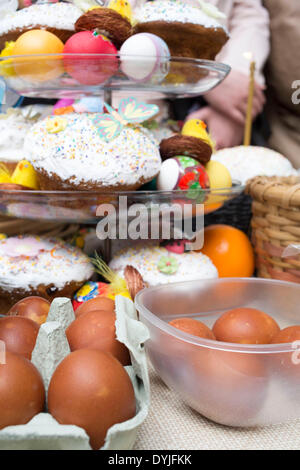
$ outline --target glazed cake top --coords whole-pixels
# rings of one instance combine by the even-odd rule
[[[52,4],[40,4],[31,6],[15,12],[9,13],[2,18],[0,22],[0,36],[14,30],[31,28],[35,26],[44,26],[63,30],[74,31],[74,25],[78,18],[82,15],[82,11],[74,5],[67,3],[56,3]]]
[[[277,152],[267,148],[251,146],[239,146],[220,150],[214,154],[213,153],[212,160],[218,161],[227,167],[233,180],[237,180],[244,184],[250,179],[257,176],[284,176],[297,175],[297,171],[292,166],[289,160]]]
[[[35,124],[27,135],[25,141],[25,148],[28,154],[28,158],[36,169],[43,170],[48,174],[55,174],[64,181],[70,181],[77,184],[88,182],[99,183],[104,186],[134,185],[142,179],[148,180],[156,176],[160,169],[161,161],[158,143],[148,130],[139,125],[125,125],[118,136],[107,142],[100,136],[94,120],[98,113],[71,113],[59,117],[51,116]]]
[[[89,259],[79,248],[67,244],[60,239],[52,238],[47,238],[31,236],[10,237],[0,240],[0,285],[8,291],[18,288],[30,291],[31,287],[34,288],[41,284],[46,285],[53,284],[58,288],[62,288],[68,283],[73,282],[83,282],[89,279],[92,275],[94,271]]]
[[[199,252],[192,251],[179,254],[168,251],[165,247],[159,246],[139,246],[122,249],[115,255],[109,264],[112,270],[123,276],[125,267],[130,265],[136,268],[147,283],[151,286],[176,282],[214,278],[218,278],[218,271],[210,259],[205,255]]]
[[[190,23],[203,26],[203,27],[216,29],[221,28],[227,30],[215,18],[207,14],[199,7],[192,6],[177,0],[156,0],[152,2],[148,2],[141,7],[136,9],[134,12],[134,17],[138,22],[143,23],[158,21]]]

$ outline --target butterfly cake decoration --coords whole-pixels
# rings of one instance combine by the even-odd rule
[[[97,129],[99,136],[107,142],[109,142],[119,136],[125,125],[132,124],[138,124],[151,118],[159,112],[158,106],[141,102],[132,97],[121,100],[117,111],[109,105],[104,103],[105,108],[107,109],[108,113],[99,114],[95,117],[92,120]]]

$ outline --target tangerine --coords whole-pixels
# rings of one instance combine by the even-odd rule
[[[209,257],[216,267],[219,273],[219,277],[250,277],[254,274],[255,264],[254,252],[250,241],[244,232],[231,226],[221,225],[212,225],[205,228],[204,233],[204,246],[200,251]]]

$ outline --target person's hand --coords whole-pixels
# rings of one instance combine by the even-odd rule
[[[190,114],[187,119],[198,119],[202,120],[207,124],[208,130],[211,136],[214,141],[216,146],[216,150],[241,145],[243,140],[244,132],[244,126],[231,119],[226,115],[211,107],[205,107],[201,109]]]
[[[241,125],[245,124],[247,108],[249,83],[249,77],[242,73],[234,70],[233,69],[226,79],[217,87],[205,95],[205,98],[209,105],[223,113],[225,113],[230,118]],[[253,102],[252,115],[253,119],[262,112],[265,102],[264,87],[255,82]]]

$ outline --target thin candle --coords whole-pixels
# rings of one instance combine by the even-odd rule
[[[254,94],[255,76],[256,64],[254,60],[251,60],[253,58],[252,54],[250,53],[245,53],[244,56],[251,61],[250,64],[249,88],[248,93],[248,98],[246,118],[245,126],[244,139],[244,144],[245,146],[249,146],[251,142],[252,128],[252,118],[253,98]]]

